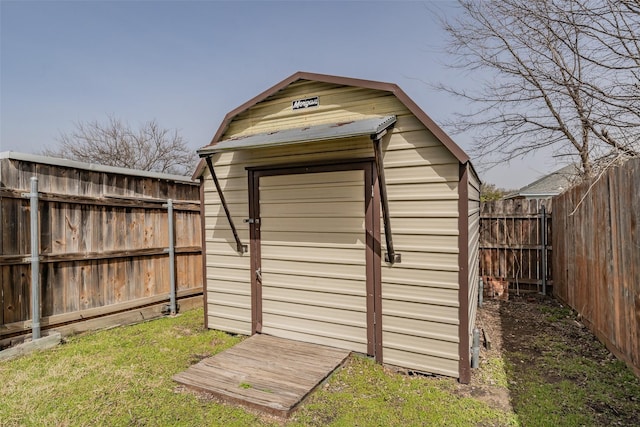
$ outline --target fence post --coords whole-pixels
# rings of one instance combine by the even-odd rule
[[[169,263],[170,285],[170,314],[175,315],[177,311],[176,306],[176,286],[175,263],[175,236],[174,219],[173,202],[172,198],[167,200],[168,216],[169,246]]]
[[[31,280],[32,330],[32,341],[41,338],[40,319],[40,297],[39,262],[39,208],[38,185],[38,178],[34,176],[30,180],[30,193],[23,193],[22,196],[30,198],[30,229],[31,237],[30,241],[31,251],[31,256],[29,259],[31,263]]]
[[[541,246],[542,244],[541,253],[541,266],[542,294],[546,296],[547,260],[547,228],[546,207],[542,203],[540,212],[541,214]]]

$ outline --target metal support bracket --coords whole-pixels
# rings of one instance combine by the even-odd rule
[[[387,252],[385,255],[385,262],[392,264],[401,262],[401,254],[396,253],[394,249],[390,217],[383,160],[381,144],[382,137],[387,133],[387,129],[383,129],[383,130],[370,136],[373,142],[374,156],[375,160],[382,208],[386,244],[387,248]]]
[[[215,185],[217,192],[219,196],[228,221],[232,231],[236,244],[236,249],[239,254],[243,254],[248,252],[248,246],[243,244],[240,239],[238,234],[228,207],[223,193],[216,175],[214,169],[212,161],[210,156],[205,158],[209,170]]]

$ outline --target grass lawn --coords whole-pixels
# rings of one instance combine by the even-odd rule
[[[452,379],[395,373],[363,357],[354,356],[307,400],[288,422],[221,403],[204,394],[184,390],[171,380],[172,376],[203,358],[219,352],[237,343],[242,339],[221,332],[204,330],[202,324],[203,312],[198,308],[174,318],[166,318],[70,338],[62,345],[54,349],[0,363],[0,426],[141,425],[158,426],[173,425],[196,426],[314,425],[357,426],[495,426],[544,425],[544,418],[529,414],[537,407],[547,413],[553,413],[561,405],[565,419],[596,426],[598,420],[572,404],[584,402],[573,388],[567,388],[567,394],[549,398],[544,386],[548,379],[531,375],[515,381],[517,355],[499,360],[489,356],[479,372],[474,373],[474,383],[466,387]],[[496,390],[514,389],[513,410],[492,403],[490,399],[475,395],[474,390],[483,389],[487,383]],[[628,398],[628,394],[640,393],[640,382],[624,377],[630,385],[624,389],[622,398]],[[554,355],[545,353],[544,363],[554,364]],[[598,397],[611,387],[602,382]],[[552,387],[552,393],[562,392],[563,385]],[[619,371],[607,371],[607,376],[620,375]],[[572,365],[570,375],[576,375],[577,366]],[[543,343],[553,348],[559,345]],[[593,367],[587,366],[591,375]]]

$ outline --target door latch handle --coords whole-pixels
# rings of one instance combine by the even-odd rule
[[[262,281],[261,268],[258,268],[256,271],[256,279],[260,281],[260,282]]]

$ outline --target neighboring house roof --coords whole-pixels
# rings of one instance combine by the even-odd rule
[[[299,80],[305,80],[351,86],[390,92],[394,94],[420,121],[429,131],[433,133],[440,142],[463,164],[469,162],[469,158],[465,152],[425,113],[421,109],[407,94],[395,84],[329,75],[304,72],[297,72],[228,113],[210,143],[207,147],[217,144],[221,139],[234,117]],[[193,180],[199,178],[206,166],[202,158],[193,176]]]
[[[555,171],[523,187],[519,190],[504,197],[505,199],[509,199],[521,197],[528,198],[536,198],[551,197],[560,194],[572,186],[578,178],[579,174],[578,168],[572,164]]]

